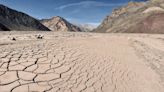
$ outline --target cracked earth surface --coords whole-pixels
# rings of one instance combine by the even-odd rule
[[[10,35],[6,34],[1,36],[0,45],[0,92],[164,92],[164,39],[163,35],[150,35],[128,34],[102,34],[80,33],[41,33],[44,35],[44,39],[39,40],[34,37],[35,33],[28,34],[16,34]],[[11,36],[16,37],[17,41],[10,41]]]

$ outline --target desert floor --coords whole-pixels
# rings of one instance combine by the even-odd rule
[[[44,36],[43,39],[36,39],[37,32],[9,32],[1,32],[0,35],[0,92],[164,92],[164,35],[154,34],[109,34],[87,33],[63,33],[43,32],[39,33]],[[14,36],[16,41],[12,40]]]

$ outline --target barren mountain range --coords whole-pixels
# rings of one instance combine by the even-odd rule
[[[91,31],[95,32],[122,33],[164,33],[163,29],[164,27],[164,1],[162,0],[149,0],[151,1],[141,2],[130,2],[125,6],[120,7],[122,8],[114,9],[114,10],[111,15],[107,16],[99,26],[95,29],[92,27],[85,25],[72,24],[63,18],[58,16],[54,17],[50,19],[44,19],[40,20],[40,21],[26,14],[9,8],[3,5],[0,5],[0,11],[1,15],[0,16],[0,30],[3,31],[8,31],[15,30],[20,31],[18,30],[25,31],[30,30],[30,31],[34,30],[55,31],[60,31],[67,32],[65,31],[78,32],[82,32]]]
[[[4,31],[15,30],[20,31],[18,30],[22,31],[31,30],[29,31],[35,30],[50,31],[48,28],[43,25],[37,20],[30,16],[24,13],[20,12],[17,11],[9,8],[3,5],[0,5],[0,30]]]
[[[67,32],[65,31],[77,32],[81,32],[82,30],[78,27],[68,22],[68,21],[61,17],[57,16],[54,16],[56,17],[52,17],[51,19],[44,19],[40,21],[40,22],[51,30],[54,31],[60,31]]]
[[[0,14],[1,12],[0,18],[1,22],[0,20],[0,31],[13,31],[11,30],[20,31],[40,31],[38,30],[43,31],[67,31],[80,32],[81,30],[80,28],[70,23],[64,19],[58,16],[54,17],[50,19],[45,19],[41,20],[41,22],[38,20],[24,13],[20,12],[17,11],[9,8],[3,5],[0,5]]]
[[[114,10],[111,15],[107,16],[102,23],[98,28],[93,31],[97,32],[101,32],[118,33],[164,33],[164,29],[163,31],[164,25],[164,1],[162,0],[149,0],[151,1],[143,2],[129,2],[128,5],[122,7]]]
[[[65,31],[76,32],[90,32],[97,27],[95,25],[87,24],[73,23],[68,22],[67,20],[59,16],[54,16],[56,17],[53,17],[49,19],[44,19],[40,20],[40,22],[51,30],[54,31],[60,31],[67,32]]]

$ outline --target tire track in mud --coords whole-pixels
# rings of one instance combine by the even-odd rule
[[[146,61],[147,65],[149,66],[160,75],[161,81],[161,82],[163,85],[164,87],[164,49],[163,51],[158,49],[157,49],[159,45],[157,43],[156,45],[157,47],[155,48],[151,46],[150,45],[145,43],[145,42],[140,40],[139,38],[139,40],[134,38],[134,39],[130,41],[132,42],[130,42],[132,47],[135,49],[136,53],[137,56],[141,58],[145,61]],[[151,37],[150,40],[153,45],[153,43],[155,44],[151,39],[154,39],[156,41],[161,41],[161,39],[158,39],[153,37],[153,38]]]

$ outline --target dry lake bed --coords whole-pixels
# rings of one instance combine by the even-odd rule
[[[68,32],[64,33],[60,32],[43,32],[39,33],[35,32],[1,32],[0,35],[0,92],[164,92],[164,35],[156,34],[110,34],[88,33],[74,33]]]

